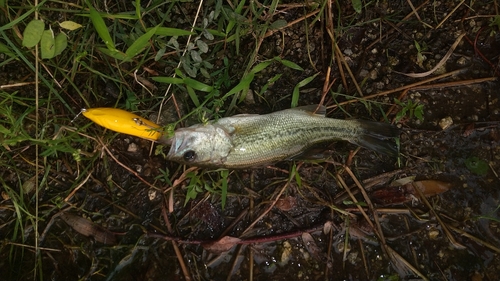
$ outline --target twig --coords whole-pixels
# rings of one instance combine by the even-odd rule
[[[477,243],[482,245],[500,254],[500,249],[497,247],[496,247],[490,243],[482,240],[472,235],[461,229],[455,227],[451,225],[448,225],[449,228],[457,233],[474,241]]]
[[[250,224],[240,236],[241,237],[245,236],[255,225],[258,222],[268,213],[269,213],[276,204],[278,200],[281,196],[288,186],[290,182],[290,180],[288,180],[282,188],[274,200],[262,214]]]
[[[288,23],[284,26],[276,29],[274,29],[267,31],[263,37],[263,39],[268,37],[277,32],[292,26],[308,18],[317,14],[320,10],[321,9],[316,9],[316,10],[305,15],[299,18]]]
[[[413,182],[412,184],[414,188],[417,192],[419,196],[421,201],[425,204],[441,226],[444,232],[450,241],[453,246],[458,249],[465,249],[466,247],[461,244],[457,242],[449,230],[446,224],[442,221],[440,217],[435,211],[421,190],[416,186],[415,186]]]
[[[422,20],[419,15],[418,12],[413,5],[414,4],[410,1],[412,0],[407,0],[407,1],[413,12],[417,18],[420,22],[421,23],[427,27],[432,28],[433,28],[432,26],[423,21]]]
[[[176,256],[180,265],[186,281],[188,281],[192,280],[191,276],[185,263],[181,252],[176,241],[172,240],[172,245],[176,254]],[[169,224],[168,216],[166,212],[166,209],[164,204],[162,204],[162,215],[166,224],[167,229],[170,233],[174,233],[173,232],[170,222]]]
[[[387,245],[386,244],[385,238],[378,218],[379,217],[377,212],[372,203],[366,191],[348,166],[343,167],[353,180],[358,188],[362,194],[369,208],[372,212],[374,221],[375,221],[376,229],[374,228],[375,233],[377,233],[378,238],[379,238],[382,245],[382,249],[387,255],[388,253],[386,249],[385,249]]]
[[[98,141],[110,157],[118,164],[131,173],[148,186],[156,189],[158,187],[156,187],[152,184],[148,182],[139,175],[138,173],[119,161],[104,144],[100,138],[97,138]]]
[[[357,82],[355,77],[350,68],[348,64],[345,60],[336,42],[334,42],[334,47],[336,51],[340,54],[339,57],[348,72],[350,77],[351,77],[352,81],[354,84],[358,93],[362,98],[363,96],[363,94],[361,89],[358,83]]]
[[[426,0],[419,6],[406,16],[399,22],[396,25],[396,27],[398,27],[405,23],[405,21],[409,19],[415,12],[419,10],[426,5],[431,0]],[[380,36],[378,40],[376,40],[368,46],[364,49],[366,50],[369,50],[376,44],[382,41],[382,36]],[[395,28],[391,29],[393,30],[388,30],[384,35],[388,37],[390,35],[394,32]]]
[[[444,65],[453,53],[455,49],[461,41],[462,39],[465,35],[465,33],[461,33],[458,37],[454,43],[442,59],[435,66],[435,67],[430,70],[426,72],[420,73],[404,73],[396,71],[393,70],[393,72],[414,78],[420,78],[425,77],[431,74]]]
[[[94,170],[92,169],[93,170],[89,171],[87,177],[73,189],[71,193],[63,200],[66,202],[68,202],[73,196],[88,180],[91,176]]]
[[[453,71],[443,74],[439,75],[435,77],[430,78],[426,80],[421,81],[411,84],[399,87],[395,89],[385,91],[367,96],[350,100],[345,101],[331,106],[328,106],[327,109],[330,109],[338,107],[344,105],[352,103],[359,102],[360,100],[367,101],[372,98],[373,98],[386,95],[397,92],[417,86],[421,85],[440,79],[457,74],[463,71],[465,69],[460,69],[458,70]]]
[[[456,7],[455,5],[455,7],[449,14],[448,12],[447,16],[434,28],[437,29],[447,20],[465,1],[466,0],[462,0]]]

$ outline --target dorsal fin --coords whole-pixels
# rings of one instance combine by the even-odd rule
[[[291,110],[298,110],[310,113],[311,114],[319,115],[324,117],[326,114],[326,107],[322,105],[314,104],[315,105],[310,105],[302,106],[290,109]]]

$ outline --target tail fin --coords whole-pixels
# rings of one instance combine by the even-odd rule
[[[391,156],[398,156],[398,147],[393,139],[399,137],[401,131],[396,127],[390,124],[378,122],[362,120],[358,120],[363,132],[357,139],[351,140],[351,142],[374,151],[385,154]]]

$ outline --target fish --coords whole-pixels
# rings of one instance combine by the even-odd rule
[[[326,107],[317,105],[310,105],[283,110],[263,115],[251,114],[241,114],[210,121],[205,124],[199,124],[175,130],[174,135],[170,140],[171,146],[166,158],[167,160],[192,166],[215,168],[238,169],[260,167],[286,160],[291,160],[299,156],[316,144],[340,140],[347,141],[368,149],[392,156],[398,156],[398,147],[391,139],[398,138],[400,131],[394,126],[386,123],[363,120],[347,120],[330,118],[326,117]]]

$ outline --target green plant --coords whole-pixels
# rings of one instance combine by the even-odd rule
[[[49,29],[45,29],[45,25],[44,21],[35,19],[28,23],[23,33],[23,39],[22,43],[24,47],[31,48],[40,43],[41,55],[41,59],[50,59],[61,54],[65,50],[67,46],[67,39],[66,34],[61,32],[54,36],[54,32],[49,25]],[[64,21],[59,24],[61,28],[66,29],[72,31],[78,29],[82,27],[81,25],[72,21]]]
[[[478,175],[482,176],[486,175],[489,169],[489,167],[488,163],[484,160],[474,156],[466,159],[465,162],[466,167],[472,172]]]
[[[413,119],[411,118],[416,117],[418,120],[423,121],[423,110],[424,106],[425,105],[414,102],[411,100],[407,100],[406,102],[402,102],[397,99],[394,99],[395,103],[401,107],[401,109],[397,114],[395,119],[395,123],[400,121],[404,118]]]
[[[425,61],[425,57],[423,54],[423,52],[427,49],[427,45],[425,43],[419,44],[415,39],[414,44],[417,51],[417,59],[416,61],[417,65],[418,65],[423,68],[423,62]]]
[[[213,194],[220,194],[221,198],[221,205],[223,209],[225,207],[228,191],[228,183],[229,171],[224,169],[216,171],[218,173],[204,172],[200,174],[196,172],[189,172],[186,177],[189,183],[186,187],[186,196],[184,204],[185,205],[191,200],[196,199],[199,193],[207,191]],[[208,176],[208,179],[204,178]]]

